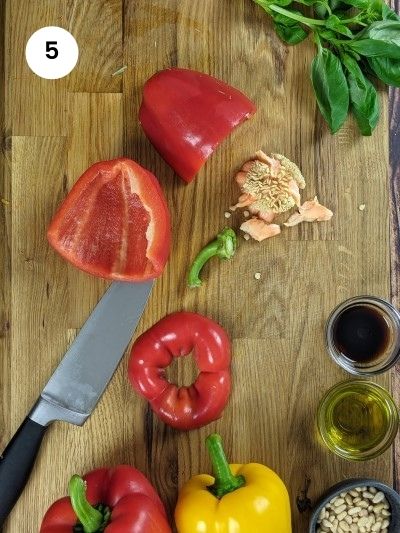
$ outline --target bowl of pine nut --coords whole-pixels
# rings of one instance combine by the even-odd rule
[[[310,522],[309,533],[400,533],[400,496],[394,489],[383,483],[374,479],[360,478],[343,481],[330,488],[318,502],[314,508]]]

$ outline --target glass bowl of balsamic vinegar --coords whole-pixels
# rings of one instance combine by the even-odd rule
[[[333,360],[349,373],[360,376],[373,376],[384,372],[391,368],[398,360],[400,356],[400,314],[398,310],[385,300],[371,296],[361,296],[347,300],[334,309],[328,320],[326,328],[326,341],[327,349]]]

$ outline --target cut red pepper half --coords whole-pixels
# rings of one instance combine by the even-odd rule
[[[57,501],[48,509],[41,524],[40,533],[62,533],[85,532],[97,533],[99,530],[108,533],[171,533],[164,507],[157,493],[145,476],[139,471],[129,465],[121,465],[112,469],[104,468],[94,470],[85,475],[83,480],[78,476],[73,476],[70,482],[70,497],[65,497]]]
[[[55,250],[76,267],[93,275],[108,279],[127,281],[141,281],[159,276],[162,272],[168,257],[170,246],[170,219],[165,197],[155,176],[132,160],[122,158],[109,161],[98,162],[89,168],[77,181],[57,212],[48,229],[48,240]]]
[[[244,94],[224,82],[206,74],[187,69],[171,68],[157,73],[145,83],[139,116],[141,124],[147,137],[165,160],[184,181],[190,182],[216,148],[232,131],[236,127],[255,113],[256,107]]]
[[[231,352],[230,340],[222,327],[211,319],[195,313],[187,312],[177,312],[165,317],[138,338],[132,347],[128,372],[131,383],[135,390],[149,401],[153,410],[163,422],[177,429],[188,430],[203,426],[220,417],[229,397],[231,386],[230,366]],[[164,369],[169,366],[173,358],[188,355],[192,350],[200,372],[195,382],[189,387],[180,387],[167,381]]]

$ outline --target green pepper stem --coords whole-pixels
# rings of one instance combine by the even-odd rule
[[[237,476],[233,475],[223,449],[221,436],[218,434],[212,434],[206,438],[206,444],[212,463],[215,480],[214,484],[208,487],[208,490],[217,497],[221,498],[226,494],[234,491],[241,487],[245,484],[245,480],[243,476]]]
[[[104,524],[105,517],[108,522],[109,515],[107,512],[106,516],[92,506],[91,506],[86,497],[86,485],[83,479],[77,475],[73,475],[69,483],[69,493],[72,507],[85,533],[95,533],[102,530],[101,529]]]
[[[217,236],[215,240],[210,243],[203,248],[196,257],[189,271],[188,278],[188,284],[190,288],[200,287],[202,283],[200,277],[200,273],[205,263],[215,256],[221,259],[229,259],[233,257],[237,246],[237,240],[235,232],[230,228],[224,228]]]

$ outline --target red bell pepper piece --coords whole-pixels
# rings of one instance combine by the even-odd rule
[[[90,167],[77,181],[55,215],[48,229],[48,240],[58,253],[75,266],[86,272],[107,279],[127,281],[141,281],[159,276],[162,272],[168,257],[170,246],[170,219],[165,197],[155,176],[132,160],[122,158],[97,163]]]
[[[162,421],[175,428],[185,430],[201,427],[220,417],[229,397],[231,385],[230,367],[231,351],[230,341],[224,329],[217,323],[199,314],[188,312],[177,312],[165,317],[140,336],[133,345],[131,352],[128,371],[129,378],[134,389],[149,401],[153,410]],[[164,369],[169,366],[173,358],[188,355],[193,351],[200,372],[196,380],[191,386],[179,388],[166,380]]]
[[[140,122],[147,137],[165,160],[184,181],[190,182],[216,148],[232,131],[236,127],[255,113],[256,107],[244,94],[224,82],[206,74],[187,69],[171,68],[157,73],[146,82],[143,93],[143,98],[139,114]]]
[[[126,465],[122,465],[111,469],[103,468],[92,471],[84,476],[84,481],[78,476],[73,476],[70,483],[70,497],[65,497],[57,501],[48,509],[41,524],[40,533],[73,533],[77,532],[94,533],[101,531],[108,533],[171,533],[171,529],[168,523],[164,507],[154,488],[143,474],[134,468]]]

